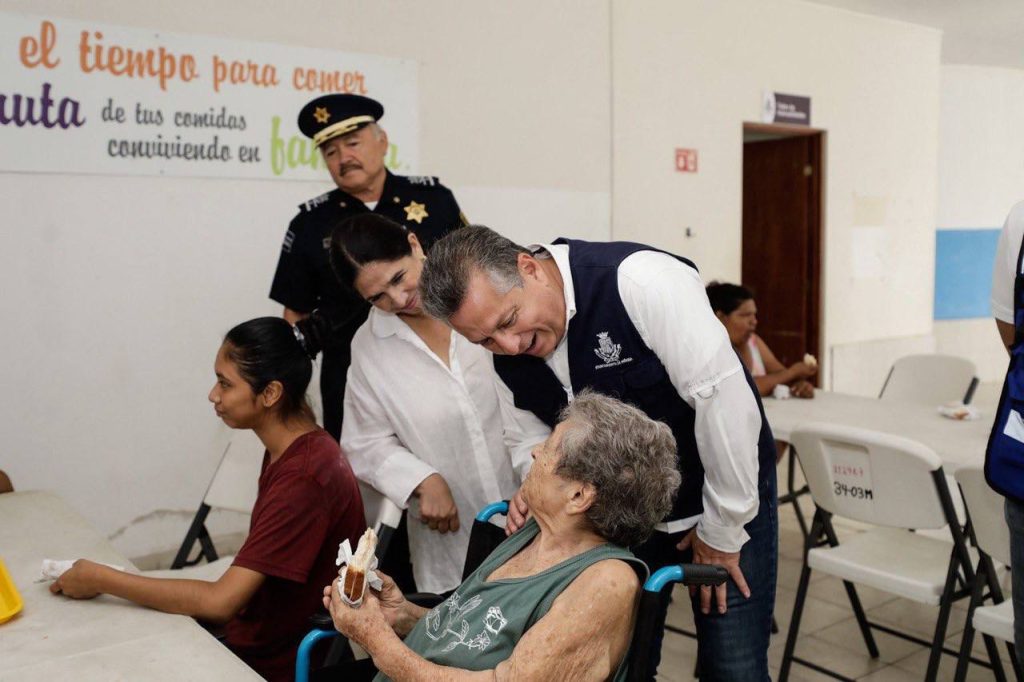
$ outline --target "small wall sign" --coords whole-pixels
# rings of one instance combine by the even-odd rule
[[[811,122],[811,97],[773,92],[765,92],[763,97],[762,114],[762,121],[766,123],[780,123],[809,126]]]
[[[675,151],[675,156],[676,170],[679,172],[687,172],[696,173],[698,170],[698,153],[696,149],[689,149],[677,148]]]

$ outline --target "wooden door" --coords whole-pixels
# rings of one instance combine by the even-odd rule
[[[821,177],[822,137],[821,132],[813,134],[745,142],[743,162],[743,213],[742,284],[753,290],[758,308],[759,325],[757,331],[784,365],[799,361],[807,351],[819,357],[821,217]]]

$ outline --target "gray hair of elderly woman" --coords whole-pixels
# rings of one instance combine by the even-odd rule
[[[487,227],[480,225],[471,225],[451,232],[432,246],[421,276],[419,287],[424,310],[433,317],[442,320],[447,320],[459,310],[466,296],[470,279],[476,270],[487,274],[498,293],[503,295],[515,286],[523,287],[523,281],[518,269],[518,255],[529,251]]]
[[[560,456],[555,472],[563,478],[593,485],[596,491],[595,500],[585,515],[598,534],[612,542],[625,547],[638,545],[650,536],[654,528],[670,511],[681,481],[678,465],[677,444],[667,424],[651,419],[640,410],[613,398],[585,389],[562,411],[561,419],[570,423],[560,443]]]

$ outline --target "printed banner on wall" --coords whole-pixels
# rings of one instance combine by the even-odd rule
[[[94,22],[0,13],[0,171],[324,180],[325,172],[320,154],[297,127],[296,116],[304,103],[324,93],[343,92],[364,94],[383,102],[386,111],[381,124],[388,132],[391,145],[386,162],[391,169],[407,173],[418,167],[417,67],[414,61],[380,56],[153,31]]]

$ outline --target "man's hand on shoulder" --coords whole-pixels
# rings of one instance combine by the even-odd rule
[[[519,530],[525,524],[529,517],[529,509],[526,501],[522,494],[522,487],[514,495],[509,502],[509,511],[506,522],[506,535],[508,536]]]

